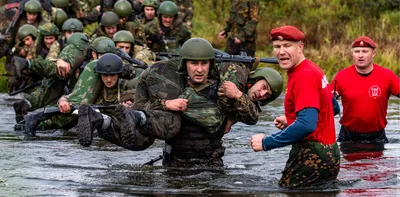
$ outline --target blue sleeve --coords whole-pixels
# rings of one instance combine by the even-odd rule
[[[284,129],[279,132],[272,135],[268,137],[263,138],[262,143],[263,149],[266,151],[276,148],[285,146],[299,141],[303,139],[309,135],[314,132],[317,126],[318,118],[318,110],[315,108],[305,108],[297,113],[297,117],[295,121],[290,125]]]
[[[336,99],[333,97],[332,100],[333,107],[334,115],[336,115],[340,113],[340,107]]]

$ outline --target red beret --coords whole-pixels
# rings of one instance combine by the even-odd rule
[[[373,40],[366,36],[362,36],[357,38],[353,41],[352,48],[357,47],[367,47],[376,48],[376,45]]]
[[[270,38],[272,41],[277,40],[285,40],[296,41],[300,41],[304,39],[305,37],[305,35],[299,30],[296,27],[292,26],[283,26],[271,30]]]

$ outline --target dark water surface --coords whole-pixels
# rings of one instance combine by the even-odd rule
[[[13,131],[14,119],[14,112],[11,106],[17,97],[10,97],[4,94],[0,95],[0,196],[146,196],[150,195],[159,196],[179,195],[184,196],[323,196],[400,196],[400,118],[399,99],[391,97],[388,113],[389,122],[386,129],[389,143],[382,147],[361,147],[365,152],[342,154],[341,168],[338,180],[338,187],[331,189],[316,189],[305,191],[292,191],[284,190],[278,187],[278,181],[288,156],[290,146],[266,152],[253,152],[249,145],[250,136],[257,133],[271,134],[277,131],[272,123],[273,119],[283,113],[282,97],[270,105],[265,107],[258,124],[254,126],[248,126],[241,124],[235,125],[230,133],[223,137],[226,152],[224,158],[225,166],[224,170],[174,170],[162,168],[160,161],[151,166],[141,165],[159,156],[162,152],[163,142],[158,141],[147,150],[139,152],[128,151],[96,138],[93,145],[87,148],[80,146],[74,137],[61,136],[50,133],[38,133],[43,137],[35,140],[26,140],[22,134]],[[338,117],[336,117],[336,130],[339,131]]]

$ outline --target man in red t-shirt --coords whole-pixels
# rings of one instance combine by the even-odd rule
[[[338,72],[330,86],[331,90],[336,92],[336,95],[342,99],[343,111],[343,116],[340,121],[342,125],[338,139],[339,142],[383,143],[388,143],[385,133],[385,128],[387,124],[386,116],[387,112],[388,102],[390,95],[394,95],[400,98],[400,79],[390,70],[373,63],[373,59],[376,54],[376,45],[373,40],[366,36],[362,36],[354,40],[352,47],[352,55],[354,64],[349,67]]]
[[[288,75],[288,84],[284,101],[285,115],[279,117],[274,120],[275,125],[282,130],[268,137],[263,134],[259,134],[253,135],[250,141],[254,151],[266,151],[291,144],[292,148],[281,179],[279,185],[282,187],[294,188],[321,185],[328,185],[335,181],[339,172],[340,162],[340,152],[335,140],[334,114],[332,102],[336,102],[328,86],[328,81],[322,70],[313,62],[305,58],[303,51],[304,45],[302,41],[305,37],[303,33],[293,26],[284,26],[272,30],[270,34],[274,49],[274,54],[278,59],[280,67],[286,71]]]

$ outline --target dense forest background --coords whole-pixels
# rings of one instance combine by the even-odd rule
[[[305,51],[306,57],[317,63],[325,72],[329,80],[332,80],[334,76],[339,70],[349,66],[352,62],[350,51],[352,42],[356,37],[364,35],[368,36],[374,40],[377,44],[377,55],[375,58],[375,63],[392,70],[399,76],[400,72],[400,0],[304,0],[300,1],[296,0],[260,0],[260,13],[258,26],[257,49],[256,56],[263,57],[267,57],[272,56],[272,47],[269,38],[269,33],[273,28],[285,25],[294,25],[306,34],[305,45]],[[194,0],[194,17],[193,22],[192,37],[202,37],[208,40],[217,48],[224,49],[226,40],[221,40],[217,38],[217,34],[224,28],[225,22],[229,16],[230,0]],[[4,77],[0,77],[0,91],[6,91],[6,83]],[[86,32],[92,32],[96,24],[86,27]],[[275,65],[260,64],[260,66],[270,66],[278,68],[280,67]],[[3,66],[0,66],[0,73],[4,72]],[[4,57],[0,63],[2,65],[4,61]]]

